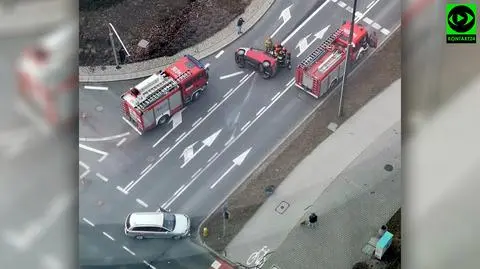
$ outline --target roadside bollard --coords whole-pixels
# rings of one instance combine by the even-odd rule
[[[208,235],[208,228],[206,227],[204,227],[202,231],[202,233],[203,237],[207,237]]]

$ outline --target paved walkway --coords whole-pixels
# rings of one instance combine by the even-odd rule
[[[79,67],[79,78],[80,82],[101,82],[127,80],[149,76],[160,69],[163,69],[177,59],[186,54],[190,54],[199,59],[205,58],[231,43],[240,37],[236,31],[236,23],[238,18],[236,18],[226,27],[211,37],[196,45],[186,49],[170,57],[163,57],[142,62],[123,65],[121,69],[116,69],[115,66],[108,66],[103,70],[98,67],[92,69],[88,67]],[[245,33],[257,23],[273,4],[276,0],[252,0],[251,4],[246,8],[245,12],[241,16],[245,21],[242,30]]]
[[[314,210],[319,216],[319,222],[329,224],[332,228],[317,229],[327,234],[337,235],[342,230],[350,232],[361,231],[361,233],[344,240],[335,236],[335,241],[324,241],[333,238],[325,236],[314,245],[293,247],[290,251],[300,257],[300,253],[295,252],[294,249],[301,250],[307,247],[314,249],[321,245],[329,249],[330,257],[339,263],[334,265],[333,260],[329,263],[321,262],[327,268],[348,268],[340,264],[345,261],[339,257],[347,253],[355,253],[362,255],[361,248],[383,223],[399,208],[401,193],[399,186],[380,186],[385,178],[384,173],[390,174],[389,180],[399,181],[401,95],[400,80],[398,80],[344,123],[297,166],[242,230],[226,248],[227,256],[230,260],[246,263],[249,255],[265,246],[271,250],[277,249],[292,234],[298,233],[298,224],[305,214]],[[348,213],[340,218],[342,222],[336,223],[327,218],[335,209],[342,210],[348,203],[357,209],[346,209]],[[280,252],[281,246],[278,255],[273,254],[270,259],[283,261],[296,260],[286,251]],[[385,195],[390,195],[391,199],[375,196],[373,200],[369,200],[370,188],[375,185]],[[387,173],[382,169],[388,160],[395,168],[394,172]],[[282,215],[276,212],[283,201],[288,207]],[[352,210],[372,215],[358,220],[354,217],[361,217]],[[302,268],[285,262],[280,268]],[[351,203],[354,196],[363,196],[365,199]],[[360,177],[343,177],[352,173],[365,175]],[[378,205],[385,210],[377,213]],[[355,240],[355,242],[346,242],[345,240]],[[332,250],[339,251],[336,256]],[[316,238],[311,235],[306,236],[310,238]],[[332,218],[338,217],[334,213]],[[314,262],[319,262],[317,258]]]

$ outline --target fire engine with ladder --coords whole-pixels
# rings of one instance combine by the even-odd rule
[[[322,96],[331,89],[336,86],[343,76],[347,52],[347,48],[351,25],[350,21],[345,23],[333,33],[318,47],[297,66],[295,73],[295,85],[312,96],[318,98]],[[354,24],[353,35],[350,54],[350,63],[357,63],[367,52],[370,47],[376,47],[377,40],[376,33],[370,34],[366,28],[360,24]]]
[[[208,80],[208,69],[198,60],[190,55],[186,55],[169,66],[164,70],[154,74],[127,91],[121,96],[123,112],[123,120],[136,130],[140,134],[159,125],[167,123],[172,115],[181,110],[185,105],[198,99],[207,88]]]

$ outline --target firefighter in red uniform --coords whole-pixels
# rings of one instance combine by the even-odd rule
[[[278,56],[280,53],[283,47],[281,46],[282,45],[277,43],[275,46],[274,52],[274,56],[277,57],[278,57]]]

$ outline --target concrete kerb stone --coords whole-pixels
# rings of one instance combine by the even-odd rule
[[[314,115],[319,108],[318,104],[313,110],[300,121],[297,124],[263,159],[252,169],[250,173],[241,180],[215,208],[204,218],[198,227],[197,232],[197,241],[214,253],[219,254],[205,243],[202,236],[201,231],[205,224],[218,210],[232,194],[244,184],[247,179],[253,175],[257,175],[260,173],[289,145],[288,141],[292,141],[299,135],[299,131],[303,130],[308,122]],[[360,68],[367,62],[370,57],[374,55],[376,51],[384,47],[393,35],[400,30],[401,26],[399,23],[394,29],[389,36],[379,44],[379,46],[361,62],[346,76],[348,77],[352,76]],[[333,91],[338,93],[341,85],[338,85]],[[234,263],[230,259],[229,262]]]
[[[117,81],[134,79],[148,76],[164,68],[180,57],[186,54],[190,54],[199,59],[209,56],[231,43],[241,36],[236,33],[236,22],[239,17],[243,17],[245,21],[243,31],[246,32],[249,30],[260,20],[273,4],[276,0],[253,0],[242,15],[233,20],[229,25],[211,37],[196,45],[181,51],[174,56],[157,58],[141,62],[123,65],[121,69],[116,69],[115,66],[106,66],[103,71],[100,66],[93,67],[83,66],[79,68],[79,82],[100,82]]]

